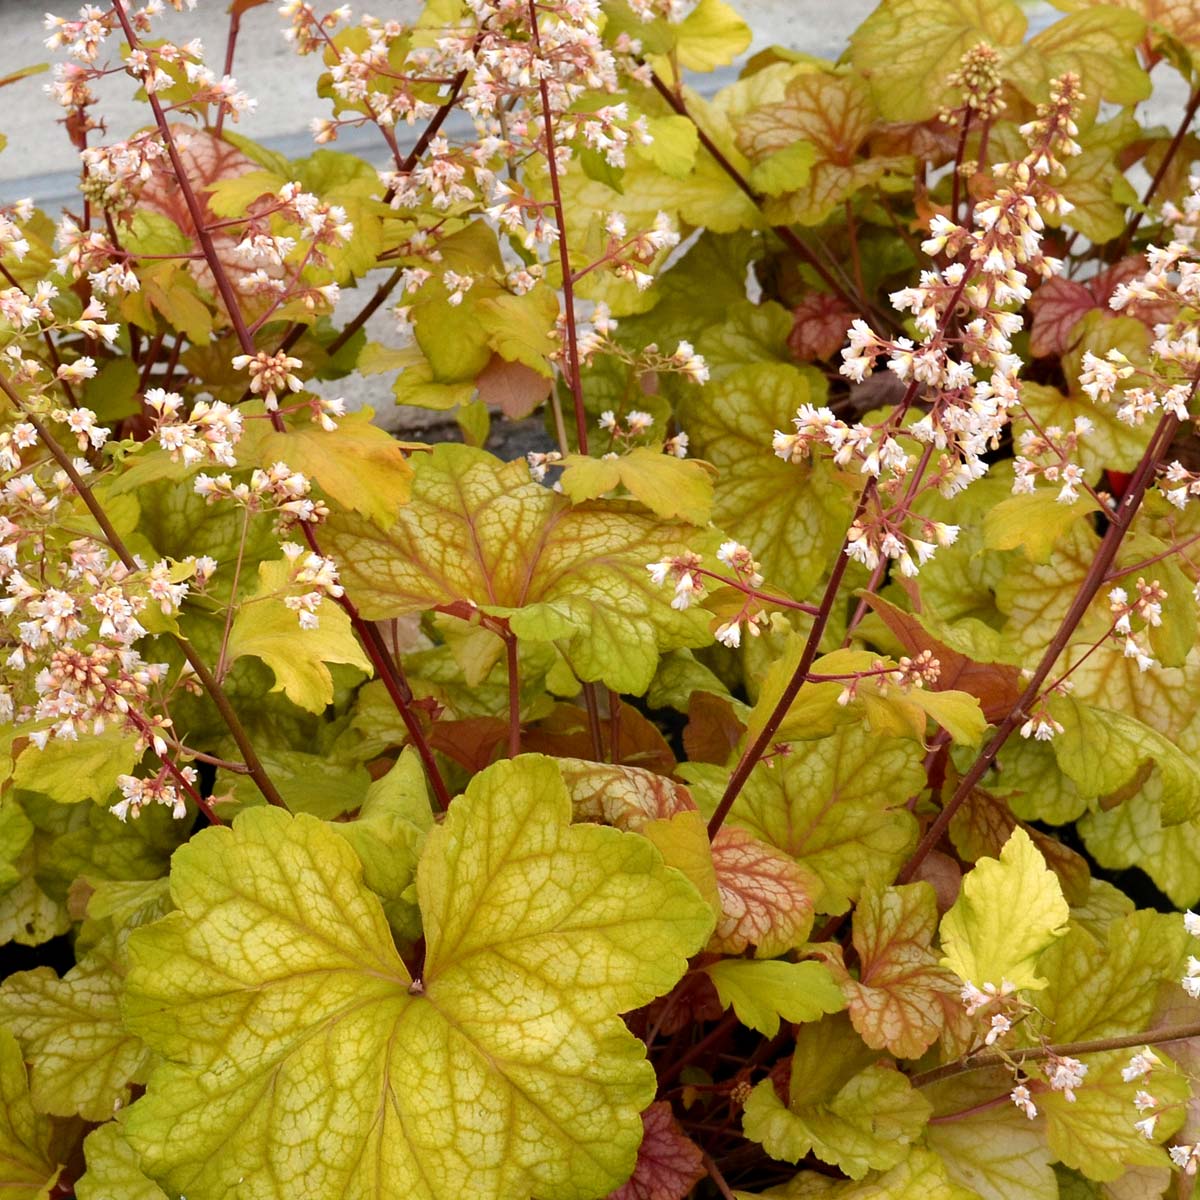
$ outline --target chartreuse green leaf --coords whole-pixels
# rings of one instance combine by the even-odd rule
[[[1070,696],[1054,699],[1052,712],[1063,728],[1051,743],[1060,770],[1088,797],[1112,797],[1133,782],[1144,782],[1143,767],[1154,767],[1159,774],[1161,815],[1164,824],[1177,824],[1195,817],[1200,809],[1200,770],[1192,756],[1184,754],[1173,741],[1126,713],[1088,705]]]
[[[129,1099],[129,1084],[143,1081],[149,1055],[139,1039],[123,1029],[120,1005],[123,973],[115,939],[110,937],[85,956],[60,979],[48,966],[9,975],[0,988],[0,1020],[17,1036],[31,1068],[30,1089],[39,1111],[61,1116],[79,1115],[90,1121],[104,1121]]]
[[[422,975],[414,981],[398,956],[378,898],[363,885],[360,862],[345,841],[316,819],[264,807],[246,811],[229,827],[204,830],[175,855],[171,892],[179,911],[131,935],[126,1023],[165,1058],[125,1120],[129,1140],[151,1178],[194,1200],[285,1200],[300,1192],[349,1200],[458,1200],[466,1179],[479,1198],[603,1197],[631,1174],[641,1133],[640,1113],[654,1097],[654,1072],[617,1015],[670,990],[713,927],[712,912],[644,838],[599,826],[571,825],[570,799],[553,762],[532,756],[500,763],[477,776],[426,841],[416,882],[427,947]]]
[[[111,1121],[90,1132],[84,1143],[86,1170],[76,1185],[75,1193],[77,1200],[162,1200],[167,1200],[166,1194],[143,1171],[136,1154],[129,1145],[118,1122]]]
[[[23,874],[18,865],[20,858],[34,836],[34,827],[14,798],[10,796],[0,799],[0,896],[21,882]]]
[[[483,451],[445,443],[417,462],[412,499],[386,534],[349,513],[332,517],[323,540],[340,563],[342,579],[366,618],[384,619],[464,602],[508,618],[520,639],[558,642],[580,680],[603,682],[617,691],[639,694],[651,683],[660,651],[710,642],[707,615],[696,609],[681,613],[670,607],[671,590],[653,584],[645,565],[686,548],[706,550],[711,537],[693,526],[654,520],[629,503],[601,502],[572,506],[566,498],[530,481],[524,462],[504,463]]]
[[[1018,826],[1002,849],[999,859],[981,858],[964,878],[959,897],[941,922],[942,964],[976,987],[1008,981],[1018,988],[1041,989],[1048,981],[1037,973],[1039,956],[1066,931],[1069,909],[1056,876],[1048,868],[1026,832]],[[1014,904],[1019,904],[1020,920],[1014,920]]]
[[[1047,1143],[1056,1160],[1092,1179],[1102,1181],[1117,1180],[1130,1166],[1169,1166],[1169,1158],[1157,1142],[1166,1139],[1179,1129],[1185,1118],[1184,1105],[1190,1095],[1187,1077],[1169,1070],[1155,1069],[1151,1081],[1155,1098],[1164,1108],[1155,1127],[1153,1142],[1135,1129],[1129,1114],[1137,1112],[1134,1102],[1135,1093],[1146,1087],[1147,1079],[1124,1081],[1121,1073],[1129,1061],[1129,1050],[1086,1056],[1088,1071],[1082,1085],[1074,1089],[1074,1100],[1069,1102],[1062,1092],[1049,1091],[1039,1094],[1037,1104],[1044,1116]]]
[[[282,691],[293,703],[311,712],[321,712],[333,699],[333,679],[326,663],[346,663],[370,675],[372,667],[352,632],[349,616],[331,601],[321,605],[318,628],[301,631],[296,613],[284,604],[283,593],[296,590],[289,584],[291,569],[287,559],[259,564],[259,589],[249,600],[241,604],[233,621],[228,646],[228,662],[249,654],[261,659],[273,671],[276,681],[273,691]]]
[[[12,940],[22,945],[38,945],[69,930],[70,922],[65,903],[65,890],[52,886],[55,881],[45,878],[46,868],[60,840],[85,824],[87,807],[83,805],[65,806],[39,795],[14,791],[5,796],[2,805],[20,808],[31,830],[18,820],[9,821],[8,827],[17,844],[24,843],[12,862],[19,875],[18,881],[0,894],[0,946]]]
[[[768,452],[775,429],[788,429],[799,405],[823,402],[825,385],[818,372],[780,363],[759,363],[737,370],[685,400],[680,419],[689,435],[692,452],[717,467],[712,519],[725,533],[749,546],[763,565],[768,580],[802,597],[816,584],[839,546],[854,505],[824,464],[788,464]]]
[[[921,748],[911,741],[873,737],[858,727],[847,727],[821,740],[797,743],[789,755],[780,757],[771,767],[756,766],[730,812],[729,821],[789,854],[821,880],[825,889],[816,899],[816,909],[829,913],[844,912],[868,884],[885,884],[892,879],[915,842],[917,825],[906,804],[924,785]],[[716,806],[729,774],[723,769],[691,763],[679,771],[691,784],[698,804],[709,813]]]
[[[101,734],[87,736],[75,741],[53,738],[41,749],[31,743],[17,759],[13,774],[13,782],[18,787],[44,795],[64,804],[74,804],[85,800],[106,801],[115,790],[117,777],[131,772],[140,757],[134,739],[118,727],[110,727]]]
[[[734,8],[723,0],[700,0],[700,2],[677,27],[676,55],[681,66],[693,71],[709,71],[730,63],[751,44],[751,29]]]
[[[54,1153],[52,1128],[49,1119],[35,1110],[30,1098],[22,1052],[14,1037],[7,1029],[0,1027],[0,1190],[8,1200],[44,1200],[59,1173],[60,1165]]]
[[[925,1130],[924,1143],[936,1154],[953,1180],[971,1190],[971,1195],[996,1200],[1061,1200],[1040,1122],[1032,1121],[1010,1104],[973,1111],[1012,1088],[1012,1074],[1007,1068],[964,1074],[922,1089],[934,1106],[934,1118]],[[954,1119],[939,1122],[938,1117],[953,1115]]]
[[[836,1181],[812,1171],[805,1171],[788,1184],[771,1189],[770,1195],[781,1200],[913,1200],[916,1196],[923,1200],[979,1200],[976,1193],[954,1183],[938,1156],[922,1148],[914,1147],[899,1165],[883,1173],[872,1173],[860,1181]],[[738,1191],[734,1193],[736,1200],[752,1200],[751,1194]]]
[[[982,41],[998,49],[1021,44],[1026,28],[1026,18],[1015,0],[886,0],[851,35],[851,58],[856,69],[868,78],[882,116],[893,121],[923,121],[933,116],[941,106],[961,103],[961,96],[947,85],[947,76],[957,69],[962,54]]]
[[[1058,1042],[1085,1041],[1133,1032],[1150,1025],[1161,984],[1181,977],[1190,947],[1188,937],[1178,916],[1142,910],[1113,921],[1102,939],[1073,923],[1067,934],[1047,949],[1039,964],[1050,984],[1037,998],[1039,1012],[1046,1020],[1046,1031]]]
[[[760,105],[737,121],[738,145],[752,161],[751,179],[773,198],[764,207],[765,216],[772,222],[817,225],[861,189],[876,183],[891,170],[908,170],[912,159],[877,155],[861,158],[857,152],[871,131],[876,113],[870,90],[861,77],[817,71],[800,74],[789,83],[783,100]]]
[[[860,1179],[870,1170],[888,1170],[904,1160],[931,1113],[930,1104],[897,1069],[873,1064],[874,1052],[866,1049],[843,1015],[799,1027],[786,1106],[778,1096],[772,1078],[757,1083],[744,1107],[743,1128],[748,1137],[761,1143],[772,1157],[795,1163],[809,1153],[835,1166],[854,1179]]]
[[[790,962],[782,960],[757,961],[730,958],[712,964],[704,969],[715,986],[722,1006],[732,1007],[741,1023],[771,1038],[779,1031],[780,1018],[795,1023],[818,1020],[822,1015],[840,1011],[846,1006],[842,994],[825,965],[815,962]]]
[[[337,430],[329,431],[306,419],[284,432],[266,428],[259,437],[245,438],[239,445],[239,461],[246,466],[281,461],[312,479],[334,502],[363,515],[385,529],[394,519],[398,508],[407,501],[411,488],[412,470],[398,441],[371,422],[372,411],[366,408],[340,418]],[[252,428],[266,423],[250,422]]]
[[[362,807],[353,821],[331,823],[330,827],[351,843],[362,862],[364,883],[379,896],[392,929],[403,942],[411,945],[422,933],[415,886],[416,867],[425,838],[434,821],[424,774],[416,751],[406,749],[388,774],[371,784]]]
[[[600,459],[579,455],[567,455],[560,482],[565,493],[577,503],[603,496],[620,486],[660,517],[682,519],[701,526],[708,521],[713,501],[713,482],[711,474],[700,461],[692,459],[682,460],[649,447],[636,447],[627,454]]]
[[[990,550],[1009,550],[1023,547],[1028,559],[1037,563],[1047,562],[1059,541],[1077,521],[1098,510],[1095,501],[1083,493],[1073,503],[1059,503],[1056,488],[1039,488],[1032,493],[1015,495],[999,503],[987,513],[984,522],[985,544]]]

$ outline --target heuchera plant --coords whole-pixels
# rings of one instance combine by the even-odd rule
[[[1068,13],[1032,37],[1014,0],[883,0],[837,64],[776,48],[757,54],[716,94],[700,77],[744,54],[751,32],[724,0],[429,0],[413,25],[290,0],[279,11],[293,49],[323,62],[313,155],[291,162],[236,132],[253,103],[231,76],[247,0],[234,0],[222,73],[156,30],[161,4],[109,0],[48,22],[55,98],[81,160],[80,197],[58,221],[21,202],[0,215],[0,631],[0,928],[10,972],[0,988],[0,1192],[17,1200],[566,1200],[757,1196],[843,1200],[1125,1200],[1190,1196],[1200,1159],[1200,917],[1178,912],[1200,900],[1199,458],[1194,435],[1200,367],[1200,141],[1200,27],[1188,3],[1064,1]],[[455,413],[465,444],[402,444],[336,397],[349,373],[393,377],[396,402]],[[508,463],[482,449],[492,421],[545,416],[544,449]],[[125,76],[147,107],[142,129],[107,129],[92,89],[103,75]],[[1162,78],[1190,91],[1176,128],[1145,127],[1137,110]],[[374,128],[391,162],[381,171],[335,148],[344,129]],[[367,319],[387,306],[405,336],[368,342]]]

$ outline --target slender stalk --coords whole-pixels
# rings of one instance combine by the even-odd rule
[[[508,684],[509,714],[508,752],[509,758],[516,757],[520,752],[521,716],[520,707],[520,684],[518,662],[518,647],[517,638],[511,633],[504,637],[506,657]]]
[[[244,511],[231,588],[228,608],[224,625],[215,673],[218,680],[224,680],[228,648],[236,607],[240,578],[244,560],[250,519],[250,511],[248,507]]]
[[[921,1087],[962,1074],[1014,1063],[1018,1066],[1052,1057],[1074,1057],[1084,1054],[1162,1044],[1200,1038],[1200,1022],[1186,1025],[1165,1027],[1161,1029],[1094,1040],[1043,1046],[1010,1051],[974,1054],[909,1077],[914,1087]]]
[[[735,1195],[715,1162],[707,1152],[702,1150],[701,1154],[704,1167],[713,1183],[724,1200],[735,1200]]]
[[[1133,214],[1116,245],[1116,257],[1120,258],[1130,246],[1151,201],[1156,194],[1172,162],[1177,155],[1190,126],[1200,107],[1200,85],[1191,92],[1181,121],[1142,199],[1142,208]]]
[[[720,801],[708,824],[710,841],[716,835],[754,767],[767,749],[807,676],[815,659],[850,559],[847,553],[848,543],[844,542],[839,551],[812,627],[802,651],[800,660],[781,696],[757,737],[744,750],[732,774]],[[851,525],[860,517],[874,488],[873,481],[863,491]]]
[[[224,72],[226,76],[232,75],[237,39],[240,31],[241,11],[235,3],[230,9],[230,17],[224,65]],[[225,115],[225,108],[222,104],[218,109],[215,130],[217,136],[221,136]]]
[[[1106,579],[1109,569],[1153,479],[1155,467],[1162,452],[1170,443],[1179,425],[1178,419],[1169,413],[1164,413],[1126,493],[1062,622],[1017,703],[963,777],[955,791],[931,825],[897,878],[898,883],[909,882],[925,858],[941,839],[954,815],[991,767],[1000,750],[1017,727],[1027,719],[1028,710],[1038,698],[1044,683]],[[1195,395],[1197,385],[1193,382],[1191,396]]]
[[[588,455],[587,422],[582,383],[581,364],[578,347],[573,283],[566,224],[557,160],[552,110],[547,82],[543,78],[539,83],[545,139],[545,152],[557,229],[567,343],[566,372],[573,399],[579,452]],[[532,43],[536,53],[541,54],[536,0],[529,0],[529,13]]]
[[[268,802],[283,807],[284,801],[263,767],[244,728],[224,691],[190,643],[180,635],[172,635],[201,684],[218,710],[242,756],[249,774]],[[19,395],[5,375],[0,374],[0,388],[33,425],[42,441],[73,484],[113,551],[125,566],[132,571],[138,569],[137,563],[92,491],[75,467],[70,457],[41,421],[26,410]]]
[[[436,796],[443,808],[448,807],[450,797],[423,729],[411,707],[412,694],[398,666],[391,658],[377,629],[362,617],[347,593],[336,600],[349,617],[355,632],[396,707],[424,764]],[[253,356],[258,351],[225,267],[217,254],[200,202],[185,170],[161,104],[153,91],[147,95],[158,128],[199,241],[242,352]],[[113,6],[131,49],[136,49],[140,44],[125,11],[124,0],[113,0]],[[305,523],[302,534],[313,553],[324,556],[313,530]],[[279,433],[287,430],[281,414],[275,412],[271,414],[272,425]],[[429,142],[424,136],[418,144]]]

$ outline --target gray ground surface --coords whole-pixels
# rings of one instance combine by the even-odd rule
[[[244,15],[234,72],[243,88],[258,100],[257,110],[232,128],[294,158],[314,148],[306,122],[324,110],[313,89],[322,66],[316,57],[298,58],[283,38],[276,3],[269,3]],[[30,196],[53,213],[75,196],[77,157],[57,123],[60,111],[42,90],[45,74],[0,90],[0,130],[9,140],[0,160],[0,203]],[[774,43],[835,59],[845,47],[847,36],[875,5],[873,0],[734,0],[756,33],[750,53]],[[46,8],[67,16],[82,0],[0,0],[0,76],[45,59],[43,13]],[[397,410],[391,401],[389,376],[345,380],[334,389],[356,407],[371,403],[386,426],[428,436],[443,432],[445,417],[420,410]],[[195,11],[176,14],[168,8],[157,28],[178,40],[201,37],[212,65],[221,62],[229,22],[225,0],[199,0]],[[98,88],[111,138],[121,137],[146,121],[146,110],[133,100],[130,80],[118,73]],[[340,137],[337,147],[384,162],[378,137],[369,131]],[[354,6],[386,18],[404,18],[417,8],[416,0],[368,0]],[[1182,97],[1169,88],[1153,102],[1152,119],[1169,120],[1182,108]],[[386,308],[367,325],[370,337],[393,344],[397,338]],[[1031,32],[1051,22],[1058,14],[1042,0],[1028,0]],[[353,315],[373,284],[367,279],[360,294],[348,293],[343,318]],[[732,67],[713,80],[718,85],[736,74]]]

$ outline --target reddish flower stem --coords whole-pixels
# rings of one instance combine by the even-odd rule
[[[910,1081],[914,1087],[921,1087],[961,1074],[1014,1063],[1018,1066],[1052,1057],[1074,1057],[1084,1054],[1162,1044],[1200,1038],[1200,1022],[1186,1025],[1165,1027],[1160,1029],[1093,1040],[1000,1052],[974,1054],[911,1076]]]
[[[349,617],[358,638],[394,704],[421,758],[438,801],[443,809],[448,808],[450,796],[422,727],[411,706],[412,694],[400,668],[392,659],[375,626],[363,618],[347,593],[336,600]],[[155,92],[148,92],[148,100],[203,252],[243,354],[255,355],[257,349],[227,272],[217,253],[199,200],[185,170],[161,104]],[[124,0],[113,0],[114,8],[132,50],[140,45],[124,8]],[[313,530],[305,523],[301,531],[312,552],[324,557]],[[287,432],[281,414],[271,413],[272,424],[278,432]]]
[[[925,858],[941,839],[954,815],[991,767],[1000,750],[1017,727],[1027,719],[1027,710],[1037,699],[1044,683],[1106,579],[1109,569],[1153,479],[1157,461],[1174,436],[1180,422],[1171,413],[1164,413],[1090,566],[1062,622],[1017,703],[963,777],[949,800],[929,828],[897,878],[898,884],[910,881]],[[1193,382],[1192,397],[1197,389]]]

